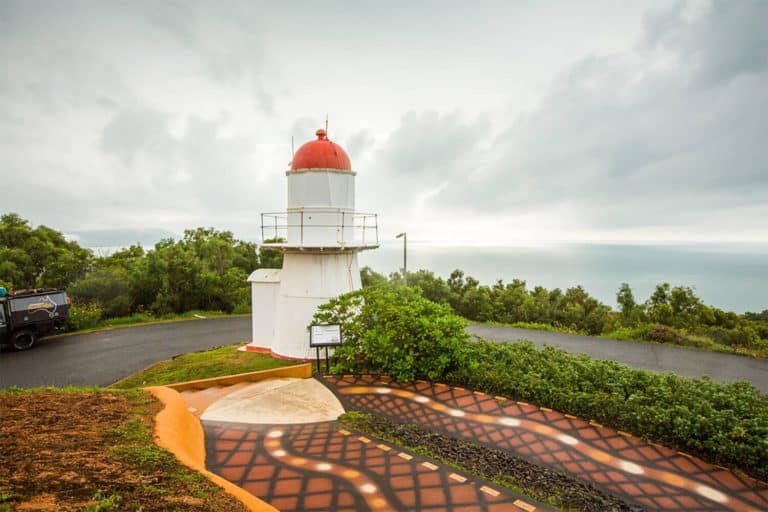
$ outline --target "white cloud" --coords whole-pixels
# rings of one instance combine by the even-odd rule
[[[768,239],[767,149],[768,33],[763,28],[768,2],[659,2],[654,6],[600,2],[588,5],[501,4],[466,10],[464,5],[430,4],[256,4],[233,1],[222,4],[174,3],[6,2],[0,5],[0,173],[4,209],[70,232],[108,228],[181,230],[198,225],[213,225],[249,238],[258,236],[259,212],[283,209],[291,135],[298,149],[330,115],[330,136],[346,148],[358,173],[358,207],[379,213],[384,233],[407,229],[416,239],[511,242],[534,239]]]

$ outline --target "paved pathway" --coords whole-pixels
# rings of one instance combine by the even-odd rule
[[[511,342],[526,338],[539,346],[549,345],[562,348],[570,353],[585,353],[595,358],[612,360],[624,363],[634,367],[653,371],[670,372],[685,376],[696,377],[707,375],[717,381],[725,382],[737,380],[748,380],[763,393],[768,393],[768,360],[757,359],[741,356],[680,348],[666,345],[631,342],[594,337],[515,328],[473,324],[468,327],[467,331],[482,338],[498,341]]]
[[[336,421],[317,421],[318,417],[335,418],[342,409],[336,397],[316,379],[280,379],[181,393],[191,411],[201,418],[205,431],[207,468],[283,511],[351,512],[358,511],[531,512],[550,509],[513,492],[408,451],[404,451],[346,428]],[[316,415],[308,419],[304,413],[304,407],[317,408]],[[323,404],[305,404],[309,395]]]
[[[259,425],[204,421],[209,469],[264,500],[283,512],[296,511],[340,512],[377,511],[518,512],[545,509],[509,491],[407,451],[402,451],[387,444],[355,433],[336,422],[311,423],[300,425]]]
[[[116,329],[88,334],[76,335],[41,341],[39,345],[27,351],[15,352],[4,350],[0,353],[0,389],[15,386],[20,387],[82,385],[105,386],[151,365],[176,355],[223,345],[233,344],[250,339],[250,316],[246,317],[222,318],[165,323]]]
[[[371,376],[326,377],[327,384],[337,395],[347,410],[365,411],[387,416],[396,422],[415,423],[444,434],[506,451],[542,466],[569,473],[610,493],[653,510],[682,511],[768,511],[768,485],[658,445],[567,415],[521,402],[507,401],[481,393],[422,381],[408,384],[399,384]]]

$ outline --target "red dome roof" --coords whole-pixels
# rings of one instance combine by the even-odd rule
[[[318,139],[304,144],[295,153],[291,166],[291,170],[317,169],[332,169],[344,171],[351,171],[351,165],[349,157],[343,149],[338,145],[327,139],[326,130],[320,129],[316,133]]]

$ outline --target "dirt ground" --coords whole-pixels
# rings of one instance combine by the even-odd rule
[[[171,511],[246,511],[242,504],[196,473],[179,464],[171,455],[154,445],[151,440],[152,419],[161,406],[150,396],[141,391],[128,392],[36,390],[0,393],[0,511],[108,511],[112,510]]]

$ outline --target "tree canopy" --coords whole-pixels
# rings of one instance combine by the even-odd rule
[[[146,249],[140,245],[133,245],[103,257],[95,257],[90,250],[80,247],[75,241],[67,241],[61,233],[44,226],[31,228],[28,221],[12,213],[0,217],[0,285],[10,289],[55,286],[67,286],[70,296],[79,304],[89,304],[100,317],[114,317],[146,312],[155,314],[180,313],[192,310],[250,311],[247,277],[252,271],[263,266],[278,267],[282,266],[282,253],[259,249],[256,244],[235,239],[232,232],[200,227],[185,231],[181,240],[163,239],[152,248]]]
[[[81,247],[75,242],[69,241],[59,232],[42,225],[33,229],[27,220],[14,213],[0,215],[0,285],[10,289],[26,289],[40,287],[56,287],[65,286],[77,279],[84,276],[91,263],[93,256],[90,250]]]

